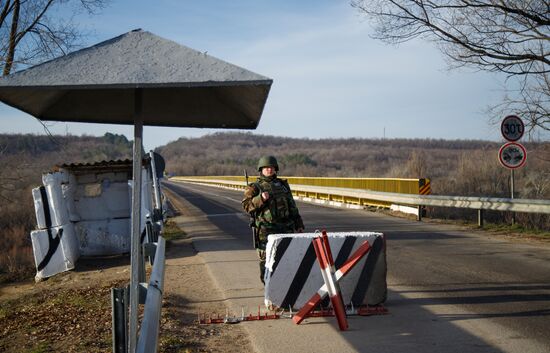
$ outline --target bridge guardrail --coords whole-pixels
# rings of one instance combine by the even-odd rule
[[[139,353],[153,353],[157,351],[162,301],[164,284],[165,262],[165,239],[160,235],[156,244],[156,248],[153,266],[148,284],[143,316],[136,352]]]
[[[309,197],[346,202],[346,198],[352,198],[353,202],[362,205],[362,200],[374,200],[401,205],[418,206],[448,207],[453,208],[463,208],[479,210],[488,210],[518,212],[550,214],[550,200],[520,199],[481,197],[458,196],[424,195],[394,193],[335,187],[325,187],[294,184],[290,184],[294,193],[301,197],[304,194]],[[240,183],[233,181],[214,179],[198,179],[186,177],[173,177],[171,180],[224,186],[236,188],[244,188],[244,183]]]

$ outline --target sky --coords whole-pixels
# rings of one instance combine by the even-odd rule
[[[273,84],[259,125],[254,133],[282,136],[317,138],[412,138],[501,140],[499,122],[490,123],[485,111],[489,105],[497,103],[503,96],[504,76],[464,69],[449,71],[442,55],[431,42],[416,40],[396,46],[388,45],[371,38],[372,29],[366,17],[350,6],[347,0],[268,1],[264,0],[202,1],[180,0],[114,0],[97,16],[79,15],[74,18],[88,34],[84,46],[92,45],[135,29],[140,28],[273,79]],[[150,150],[182,137],[196,137],[224,130],[212,129],[145,127],[143,138],[145,149]],[[43,125],[31,116],[0,103],[0,133],[44,133]],[[102,136],[105,132],[120,133],[133,140],[133,127],[107,124],[65,123],[45,123],[53,134],[93,135]]]

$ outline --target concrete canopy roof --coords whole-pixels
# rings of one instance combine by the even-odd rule
[[[142,90],[142,115],[144,125],[188,127],[253,129],[257,127],[272,83],[270,79],[142,30],[135,30],[95,45],[10,75],[0,79],[0,101],[26,112],[42,120],[123,124],[133,124],[135,115],[134,100],[136,88]]]

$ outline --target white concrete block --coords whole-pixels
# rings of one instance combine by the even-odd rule
[[[42,187],[32,188],[32,194],[34,202],[35,212],[37,224],[37,229],[45,229],[51,226],[51,220],[50,209],[46,192],[45,187],[41,186]]]
[[[312,243],[312,239],[320,234],[316,233],[302,233],[300,234],[278,234],[269,236],[266,252],[265,302],[267,306],[271,305],[287,309],[291,306],[295,309],[301,308],[317,291],[324,283]],[[357,250],[364,241],[368,241],[372,248],[360,261],[339,283],[345,305],[352,304],[356,307],[367,304],[376,305],[385,302],[387,294],[386,273],[385,240],[382,233],[366,232],[341,232],[337,233],[328,233],[331,249],[337,269]]]
[[[404,213],[411,214],[418,216],[418,208],[416,207],[406,206],[394,204],[393,203],[390,207],[391,212],[392,211],[396,211]]]
[[[38,281],[62,272],[73,269],[79,257],[78,243],[75,234],[74,226],[71,222],[65,225],[39,230],[31,231],[31,239],[33,248],[35,263],[37,270],[35,278]]]
[[[70,219],[67,204],[67,200],[64,198],[62,190],[62,184],[68,182],[68,178],[66,174],[61,172],[56,172],[42,175],[43,182],[47,196],[47,202],[50,208],[51,226],[55,227],[69,223]]]

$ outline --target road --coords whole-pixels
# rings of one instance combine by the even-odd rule
[[[339,332],[334,318],[312,319],[297,327],[289,320],[242,323],[250,335],[254,348],[259,352],[524,352],[550,352],[550,243],[527,241],[464,230],[457,226],[424,223],[361,210],[329,208],[297,202],[308,231],[325,228],[329,231],[382,231],[387,237],[388,284],[389,296],[386,305],[391,314],[385,316],[353,317],[349,319],[350,331]],[[257,260],[252,249],[247,216],[241,211],[240,200],[243,192],[199,185],[166,182],[164,186],[178,195],[188,206],[188,215],[183,225],[193,238],[194,247],[205,259],[213,279],[225,294],[230,307],[240,313],[240,307],[253,308],[263,301],[263,292],[257,273]]]

